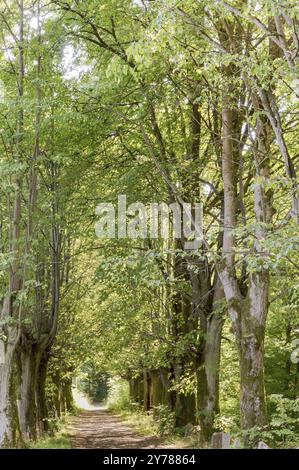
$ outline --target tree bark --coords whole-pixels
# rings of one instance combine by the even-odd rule
[[[72,379],[67,379],[65,383],[65,398],[66,408],[67,412],[73,412],[74,410],[74,403],[72,391]]]
[[[186,394],[176,390],[175,395],[174,411],[175,413],[175,427],[182,427],[188,424],[196,424],[197,420],[196,413],[196,400],[195,393],[190,393]],[[180,384],[183,369],[182,365],[176,364],[173,369],[174,375],[174,379],[175,383]]]
[[[217,266],[224,290],[239,354],[240,368],[240,388],[241,392],[240,401],[242,430],[246,430],[256,426],[264,425],[267,421],[266,412],[264,377],[264,338],[269,296],[269,273],[266,261],[267,253],[263,248],[262,242],[267,236],[267,223],[270,223],[272,214],[271,195],[265,187],[269,178],[269,133],[266,119],[260,115],[260,101],[253,91],[251,95],[256,116],[254,160],[256,168],[256,176],[254,196],[254,210],[256,223],[255,232],[255,239],[253,253],[258,261],[258,267],[251,270],[247,277],[248,281],[248,289],[246,295],[242,295],[235,268],[236,246],[234,236],[234,231],[237,225],[237,218],[238,208],[236,190],[236,176],[239,157],[239,150],[237,144],[239,137],[236,131],[236,124],[240,118],[236,98],[231,98],[224,89],[222,114],[223,136],[222,171],[224,186],[224,230],[223,239],[222,262]],[[222,40],[230,47],[233,36],[232,25],[225,29],[231,32],[227,38],[226,33],[222,33]],[[223,71],[228,84],[232,78],[233,69],[228,65]]]
[[[250,284],[248,300],[244,302],[244,306],[242,314],[242,336],[240,340],[240,385],[241,423],[242,429],[246,430],[256,426],[264,426],[267,422],[264,376],[264,340],[266,319],[268,308],[268,300],[269,278],[268,273],[254,273],[250,275]]]
[[[143,375],[143,410],[145,411],[149,411],[151,405],[150,398],[150,379],[148,371],[145,369],[144,368]]]
[[[13,256],[13,260],[9,271],[8,292],[3,302],[3,306],[1,314],[1,320],[13,319],[15,325],[5,327],[0,329],[0,349],[0,447],[5,446],[9,446],[14,438],[16,428],[20,428],[17,420],[17,416],[14,416],[13,404],[11,402],[10,395],[16,347],[18,343],[20,335],[20,325],[21,305],[17,305],[15,301],[17,293],[22,289],[22,279],[20,271],[21,264],[20,260],[21,258],[20,241],[19,243],[21,224],[21,202],[22,180],[18,175],[15,180],[16,185],[12,218],[12,226],[9,235],[10,250]],[[23,108],[24,68],[24,9],[23,0],[18,3],[19,15],[18,74],[18,100],[19,110],[17,120],[17,124],[15,142],[18,158],[21,159],[21,144],[23,136],[24,118]]]
[[[3,344],[5,343],[0,339],[0,447],[9,447],[16,444],[16,439],[15,439],[18,423],[13,420],[14,411],[13,408],[14,404],[12,399],[16,397],[12,397],[12,382],[14,365],[15,349],[16,345],[12,343]]]
[[[48,425],[47,421],[48,417],[48,410],[46,398],[46,386],[47,370],[49,359],[49,354],[47,350],[42,353],[42,354],[37,373],[36,401],[37,403],[37,422],[38,436],[41,436],[48,429]]]
[[[164,367],[159,369],[155,370],[149,372],[151,378],[152,388],[152,401],[151,405],[154,410],[154,416],[155,414],[155,407],[158,407],[160,405],[164,405],[168,406],[171,411],[171,398],[169,390],[170,386],[170,382],[169,377],[170,371]]]
[[[267,189],[267,184],[270,178],[270,147],[269,143],[270,131],[267,121],[264,117],[259,115],[260,104],[255,92],[251,92],[252,100],[257,115],[255,128],[256,132],[256,140],[254,152],[257,179],[255,183],[254,198],[254,210],[256,223],[254,249],[254,253],[259,257],[259,266],[249,272],[249,286],[247,296],[243,303],[243,309],[241,317],[241,338],[239,338],[240,370],[241,381],[240,385],[241,395],[241,422],[243,430],[256,426],[264,426],[267,422],[267,416],[264,377],[264,340],[269,300],[269,289],[270,279],[267,261],[268,253],[263,247],[263,242],[266,238],[268,233],[267,225],[272,221],[272,191]]]
[[[205,337],[204,346],[199,366],[197,370],[198,395],[198,410],[202,439],[206,442],[210,442],[212,435],[215,430],[214,425],[215,416],[220,413],[219,402],[219,379],[220,365],[221,337],[224,320],[224,316],[222,310],[221,301],[224,295],[220,280],[217,279],[215,288],[213,304],[211,314],[208,316]]]
[[[40,353],[33,345],[29,344],[21,346],[20,357],[21,378],[20,391],[19,417],[20,423],[20,427],[23,437],[27,440],[31,439],[34,440],[37,438],[37,403],[36,399],[37,379],[37,375],[40,359]]]

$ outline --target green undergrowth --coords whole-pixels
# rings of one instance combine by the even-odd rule
[[[68,427],[70,420],[71,415],[67,414],[61,418],[51,421],[50,431],[41,438],[34,442],[30,442],[28,445],[28,448],[35,449],[71,449],[71,439],[68,431]]]
[[[70,437],[67,433],[58,433],[54,436],[48,436],[41,439],[30,445],[30,448],[35,449],[69,449],[71,448],[71,444]]]
[[[117,414],[121,419],[123,421],[134,429],[136,433],[142,436],[151,436],[159,438],[159,441],[162,447],[193,448],[200,448],[199,436],[195,434],[187,435],[187,432],[192,432],[192,430],[184,428],[173,428],[164,433],[161,428],[161,423],[153,419],[153,411],[145,412],[133,404],[131,406],[125,409],[115,408],[113,406],[109,406],[108,410]]]
[[[111,384],[107,404],[108,410],[116,414],[125,422],[130,426],[141,436],[150,436],[157,437],[162,447],[193,448],[199,448],[200,446],[198,433],[195,428],[188,426],[181,428],[174,428],[174,417],[167,407],[162,405],[148,412],[143,411],[138,404],[131,402],[129,397],[128,384],[124,381],[120,379],[115,379]]]

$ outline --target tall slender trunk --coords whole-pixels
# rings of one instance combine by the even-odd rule
[[[208,316],[203,350],[201,356],[199,366],[197,370],[198,394],[198,408],[201,432],[201,436],[204,441],[209,442],[214,431],[214,426],[215,416],[220,412],[219,403],[219,379],[220,363],[221,341],[221,335],[224,322],[224,318],[221,306],[221,301],[224,295],[220,280],[217,278],[215,289],[211,315]]]
[[[1,320],[4,320],[13,318],[14,326],[6,326],[0,329],[0,372],[0,447],[11,445],[15,439],[16,431],[19,427],[18,419],[14,412],[14,405],[11,399],[12,383],[15,354],[20,335],[20,319],[22,306],[15,302],[17,293],[21,290],[23,281],[21,274],[21,252],[20,245],[21,215],[21,201],[22,179],[19,174],[15,180],[15,191],[14,204],[12,218],[12,227],[9,234],[10,249],[13,256],[13,260],[9,272],[8,292],[4,300],[1,315]],[[19,110],[17,118],[16,137],[16,154],[21,161],[21,146],[23,135],[24,120],[23,105],[22,101],[24,92],[24,9],[23,0],[20,0],[18,4],[19,11],[18,78],[18,100]]]
[[[226,242],[224,246],[224,256],[225,264],[221,276],[228,303],[229,314],[232,320],[239,353],[240,367],[240,379],[241,395],[240,400],[242,429],[248,429],[254,426],[259,426],[267,423],[264,385],[264,339],[266,319],[268,307],[269,285],[269,275],[268,268],[261,267],[260,271],[250,272],[249,277],[249,286],[246,298],[242,298],[234,271],[234,244],[232,231],[235,226],[235,202],[232,197],[233,173],[230,167],[233,163],[233,153],[230,149],[233,144],[223,146],[226,153],[223,169],[224,179],[230,185],[223,190],[227,193],[225,204],[227,230],[225,229],[224,238]],[[256,253],[261,253],[260,241],[266,236],[266,230],[262,224],[269,221],[267,198],[262,184],[257,182],[255,188],[255,201],[254,205],[256,221],[259,226],[256,232],[256,242],[255,247]],[[224,124],[228,128],[225,133],[227,140],[233,133],[231,116],[226,112]],[[261,163],[257,162],[257,178],[261,177]],[[265,152],[258,151],[261,158],[265,161]],[[226,160],[231,152],[229,169]],[[261,262],[266,261],[261,258]],[[268,256],[264,253],[264,257]]]
[[[21,429],[27,439],[36,439],[37,435],[37,402],[36,398],[37,376],[43,346],[39,338],[34,336],[30,328],[23,327],[21,334],[21,351],[20,355],[21,369],[21,395],[19,411]],[[41,53],[39,49],[37,60],[37,76],[38,78],[35,92],[36,96],[35,117],[35,135],[34,148],[29,162],[28,189],[28,209],[25,244],[25,258],[23,270],[23,278],[26,279],[29,267],[28,263],[31,247],[31,242],[34,234],[35,224],[34,218],[36,210],[38,174],[37,167],[37,160],[40,155],[40,137],[41,115],[41,89],[40,85],[41,65]],[[41,44],[40,5],[40,0],[37,0],[37,13],[36,11],[38,43],[40,47]],[[31,318],[35,325],[42,318],[35,309],[32,314],[38,318]]]
[[[270,223],[272,214],[271,195],[265,187],[269,178],[269,164],[268,129],[265,120],[261,117],[257,117],[256,128],[256,147],[254,153],[254,158],[256,169],[256,178],[254,197],[254,210],[256,222],[254,252],[259,259],[259,268],[251,271],[248,275],[248,290],[246,296],[242,296],[238,283],[235,271],[235,244],[233,231],[236,226],[236,216],[237,202],[235,192],[235,168],[237,160],[235,156],[234,145],[234,129],[233,112],[229,110],[225,101],[223,112],[223,169],[224,191],[224,226],[223,265],[218,267],[226,296],[230,316],[232,320],[239,354],[240,368],[240,387],[241,393],[240,400],[242,429],[246,430],[252,427],[264,425],[267,420],[266,411],[264,377],[264,336],[268,308],[269,288],[269,273],[266,261],[268,255],[261,244],[267,235],[267,223]],[[252,96],[255,110],[258,114],[259,104],[257,98]]]
[[[241,325],[242,337],[240,343],[241,400],[241,407],[242,427],[245,429],[266,424],[267,420],[264,378],[264,339],[269,300],[269,287],[270,281],[267,261],[268,253],[263,247],[263,241],[267,238],[268,229],[266,224],[270,224],[272,217],[272,191],[267,189],[267,184],[270,178],[270,160],[269,129],[266,119],[259,115],[256,120],[256,142],[254,153],[257,180],[255,184],[254,197],[254,210],[257,227],[255,233],[254,251],[259,257],[259,269],[249,272],[249,287],[241,319]],[[258,113],[259,107],[259,101],[253,91],[252,98],[255,109]]]

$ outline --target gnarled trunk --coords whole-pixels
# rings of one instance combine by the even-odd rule
[[[23,343],[20,348],[20,354],[19,354],[21,374],[20,392],[19,415],[20,426],[22,434],[25,439],[31,439],[35,440],[37,437],[38,421],[37,398],[38,373],[42,351],[35,345],[30,344],[29,341],[26,345],[26,339],[23,337]]]

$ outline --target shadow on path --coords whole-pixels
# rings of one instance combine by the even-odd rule
[[[130,427],[126,425],[116,416],[102,408],[94,410],[83,410],[72,420],[70,432],[71,440],[73,448],[85,448],[89,449],[93,448],[104,449],[119,449],[156,448],[160,445],[158,437],[152,436],[148,437],[138,436]]]

